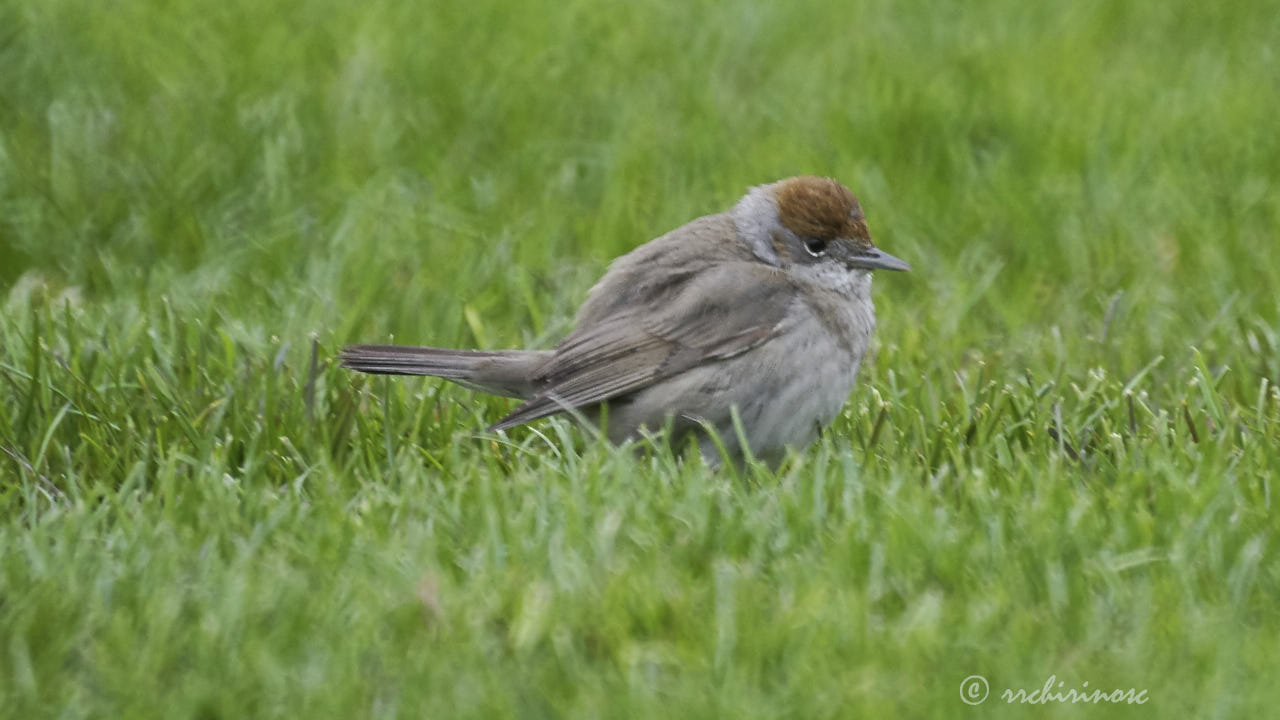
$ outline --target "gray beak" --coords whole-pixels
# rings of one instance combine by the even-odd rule
[[[849,258],[846,264],[850,267],[871,270],[910,271],[910,265],[904,261],[877,248],[871,248],[870,250],[862,251],[856,255]]]

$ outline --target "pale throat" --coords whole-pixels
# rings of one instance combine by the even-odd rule
[[[872,273],[867,270],[846,268],[836,262],[823,262],[810,265],[791,265],[791,272],[797,277],[825,290],[831,291],[850,299],[869,299],[872,285]]]

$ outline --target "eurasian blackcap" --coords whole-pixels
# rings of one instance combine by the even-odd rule
[[[579,309],[574,330],[553,349],[483,351],[385,345],[350,345],[340,354],[343,367],[368,373],[437,376],[480,391],[522,399],[522,403],[489,429],[496,432],[564,411],[598,422],[602,405],[607,405],[607,436],[616,443],[635,436],[642,427],[657,431],[670,422],[673,440],[706,427],[714,429],[728,452],[739,459],[743,453],[732,416],[736,410],[749,451],[770,462],[782,458],[787,448],[803,449],[833,420],[849,396],[875,326],[870,280],[873,270],[909,271],[908,264],[874,246],[856,196],[835,180],[804,175],[753,188],[729,211],[696,219],[616,259]],[[715,444],[704,432],[698,439],[704,458],[717,458]]]

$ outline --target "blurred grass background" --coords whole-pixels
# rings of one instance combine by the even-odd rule
[[[1265,677],[1280,649],[1272,480],[1280,461],[1280,264],[1276,260],[1280,8],[1273,2],[819,2],[273,2],[11,0],[0,4],[0,371],[0,708],[10,717],[479,716],[956,716],[963,677],[986,674],[994,691],[981,713],[1268,717],[1280,694]],[[609,259],[696,216],[725,209],[749,186],[804,172],[836,176],[859,193],[877,240],[916,271],[878,279],[879,348],[846,412],[822,441],[776,474],[715,474],[660,447],[645,455],[611,449],[559,420],[493,439],[479,433],[510,404],[426,380],[365,382],[331,366],[341,343],[378,340],[493,348],[553,344]],[[1070,686],[1149,688],[1146,707],[1006,706],[999,690],[1040,687],[1051,673]]]

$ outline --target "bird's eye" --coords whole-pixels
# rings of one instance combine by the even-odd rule
[[[804,246],[808,253],[815,257],[822,257],[826,252],[827,242],[823,240],[815,238],[809,238],[804,240]]]

